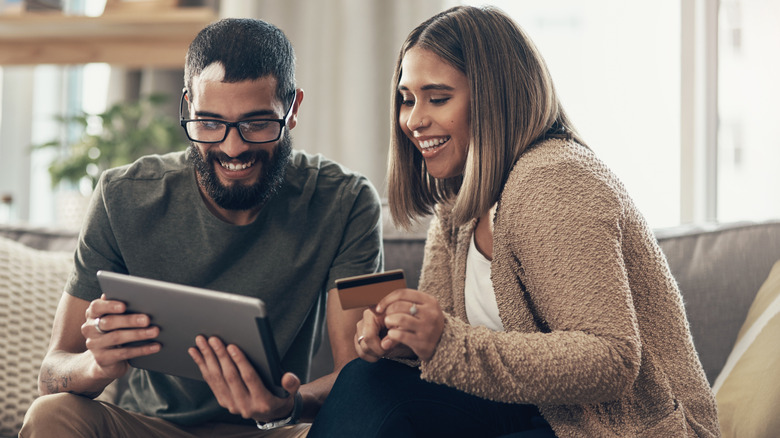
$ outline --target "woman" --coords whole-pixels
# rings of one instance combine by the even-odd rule
[[[502,12],[493,8],[455,7],[431,18],[412,31],[401,50],[395,73],[394,113],[389,168],[389,200],[394,221],[405,226],[420,215],[436,212],[429,230],[419,290],[401,289],[389,294],[358,323],[355,346],[361,358],[345,366],[308,436],[551,436],[646,436],[650,437],[719,436],[716,405],[690,337],[680,293],[649,227],[618,180],[579,138],[560,104],[541,55],[520,28]]]

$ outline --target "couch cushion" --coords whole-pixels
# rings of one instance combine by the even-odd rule
[[[17,435],[27,409],[38,393],[37,378],[42,359],[48,346],[54,314],[73,262],[73,252],[40,251],[0,236],[0,344],[4,345],[0,359],[0,436]]]
[[[739,332],[736,344],[713,387],[718,405],[721,428],[724,437],[766,437],[775,436],[780,428],[780,415],[776,412],[780,402],[780,342],[780,261],[778,261],[758,293]]]

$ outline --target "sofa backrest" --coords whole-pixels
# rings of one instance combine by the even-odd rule
[[[734,345],[738,333],[756,294],[768,275],[773,264],[780,259],[780,221],[745,222],[716,225],[684,226],[656,230],[656,236],[681,290],[694,342],[710,384],[714,383]]]
[[[715,225],[683,226],[656,230],[656,236],[680,288],[687,312],[693,339],[709,381],[713,383],[725,363],[755,295],[768,274],[774,262],[780,259],[780,220],[756,223],[744,222]],[[400,230],[393,226],[385,209],[384,220],[385,269],[404,268],[409,288],[417,286],[421,267],[428,220],[423,220],[410,230]],[[34,229],[1,225],[0,234],[35,248],[53,250],[72,250],[75,246],[76,232],[45,229]],[[330,365],[327,359],[318,361],[312,373],[315,377],[326,371]],[[328,350],[327,336],[322,346]]]
[[[69,230],[40,227],[23,226],[0,224],[0,236],[13,240],[35,249],[54,251],[73,251],[76,247],[78,234],[78,230]]]
[[[389,218],[389,214],[385,205],[383,212],[383,242],[385,270],[403,269],[408,287],[417,288],[422,265],[425,241],[430,218],[425,218],[414,224],[410,230],[403,230],[396,227]]]
[[[780,221],[746,222],[663,228],[655,230],[659,245],[664,253],[681,290],[695,346],[710,384],[714,383],[734,345],[738,333],[756,294],[769,273],[773,264],[780,259]],[[411,287],[416,286],[419,276],[425,237],[425,233],[418,228],[405,234],[386,224],[385,251],[385,269],[403,268],[407,275],[407,282]]]

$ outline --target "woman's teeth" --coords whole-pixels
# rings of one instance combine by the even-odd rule
[[[421,148],[424,149],[433,149],[448,141],[451,137],[443,137],[445,138],[440,138],[422,141],[419,142]]]
[[[236,163],[220,161],[221,166],[226,169],[234,171],[246,169],[250,167],[254,164],[254,160],[246,163],[240,163],[236,164]]]

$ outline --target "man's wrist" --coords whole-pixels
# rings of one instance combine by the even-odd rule
[[[256,422],[258,429],[263,430],[270,430],[285,426],[297,424],[300,418],[303,406],[302,397],[299,392],[296,392],[294,396],[294,403],[292,411],[288,417],[264,423],[257,421]]]

